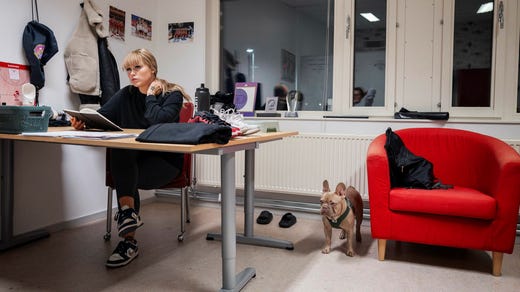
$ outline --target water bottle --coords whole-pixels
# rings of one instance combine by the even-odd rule
[[[210,96],[209,89],[204,87],[204,82],[203,84],[202,82],[200,87],[196,89],[195,96],[195,110],[198,111],[209,111],[210,107]]]

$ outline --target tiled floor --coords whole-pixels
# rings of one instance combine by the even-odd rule
[[[0,291],[215,291],[221,288],[221,243],[217,241],[208,241],[204,238],[207,232],[218,232],[220,224],[220,208],[211,204],[194,204],[191,208],[191,220],[183,243],[176,241],[179,228],[179,205],[170,203],[154,202],[143,207],[142,214],[145,224],[138,233],[140,256],[128,266],[117,269],[106,269],[104,265],[105,260],[117,243],[117,237],[106,243],[102,239],[105,225],[103,220],[81,227],[54,233],[48,238],[14,249],[0,253]],[[256,268],[257,276],[249,282],[243,291],[520,291],[520,245],[516,245],[514,254],[504,256],[503,277],[491,276],[491,258],[488,252],[388,242],[386,261],[377,261],[377,243],[371,238],[369,227],[363,225],[362,232],[363,242],[355,247],[357,254],[353,259],[344,254],[344,241],[338,240],[336,230],[333,239],[333,249],[329,255],[321,254],[323,235],[321,219],[318,215],[303,213],[294,213],[298,219],[297,224],[288,229],[278,228],[278,222],[285,211],[271,210],[275,217],[269,225],[255,225],[255,234],[294,241],[295,249],[291,251],[287,250],[243,245],[237,245],[237,272],[248,266]],[[241,232],[243,219],[241,208],[237,208],[237,228]]]

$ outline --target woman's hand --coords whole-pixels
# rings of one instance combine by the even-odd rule
[[[154,80],[150,85],[147,91],[147,95],[155,95],[159,94],[162,90],[161,88],[161,84],[158,80]]]
[[[73,127],[77,130],[84,130],[85,128],[85,124],[84,122],[73,117],[72,116],[70,120],[72,127]]]

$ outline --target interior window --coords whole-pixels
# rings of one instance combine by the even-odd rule
[[[386,20],[387,0],[355,0],[355,21],[354,44],[354,64],[352,106],[384,106],[385,88],[386,40]]]
[[[285,110],[287,105],[285,95],[289,95],[290,101],[297,100],[296,109],[316,111],[331,110],[332,104],[333,14],[334,0],[221,0],[221,58],[220,91],[233,93],[236,82],[258,82],[256,109],[264,109],[266,97],[278,96],[278,110]]]
[[[491,101],[490,97],[491,91],[491,77],[493,34],[493,18],[494,2],[487,0],[455,0],[454,34],[452,94],[452,106],[461,107],[489,107]]]

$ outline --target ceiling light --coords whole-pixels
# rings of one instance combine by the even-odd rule
[[[370,22],[376,22],[381,20],[374,15],[375,14],[369,13],[361,13],[359,14]]]
[[[253,50],[255,49],[250,48],[246,49],[247,54],[248,53],[251,53],[255,51]]]
[[[477,12],[477,14],[490,12],[493,11],[493,2],[489,2],[482,4],[479,8]]]

